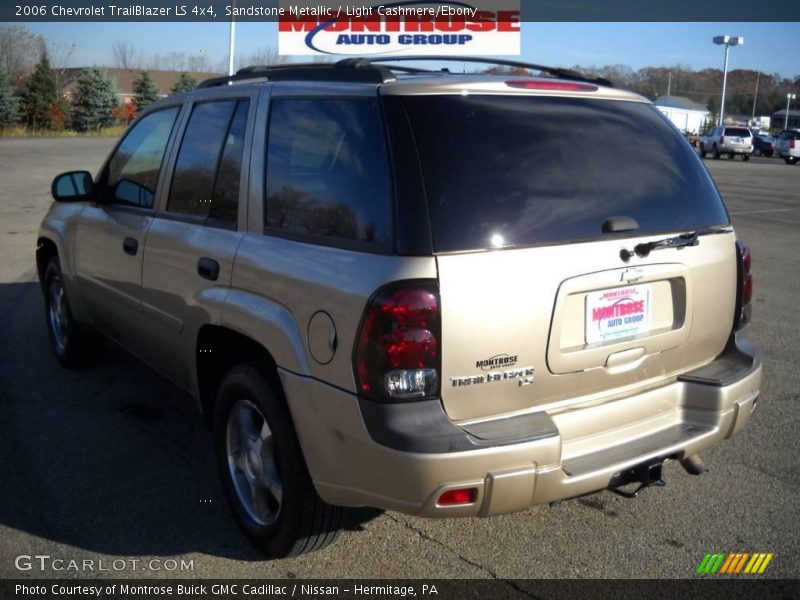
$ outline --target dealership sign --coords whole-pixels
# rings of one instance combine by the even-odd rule
[[[280,3],[285,10],[279,20],[279,51],[281,55],[358,55],[362,56],[397,55],[438,55],[447,56],[470,55],[518,55],[520,51],[520,11],[519,0],[499,2],[495,0],[462,1],[409,0],[379,4],[323,4],[312,6],[293,4],[288,1]]]

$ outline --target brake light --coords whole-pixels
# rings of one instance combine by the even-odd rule
[[[364,396],[376,400],[402,400],[434,397],[439,393],[440,351],[440,321],[438,287],[435,282],[403,282],[382,288],[374,297],[366,309],[357,341],[354,360],[359,392]]]
[[[736,246],[738,262],[738,274],[739,288],[737,296],[737,303],[736,326],[738,328],[749,322],[751,312],[750,305],[753,293],[753,281],[751,273],[751,262],[752,262],[750,250],[744,243],[737,241]]]
[[[795,139],[791,139],[789,142],[789,147],[790,149],[794,149],[795,147],[796,141]]]
[[[557,91],[575,91],[582,92],[595,91],[599,88],[593,84],[578,82],[570,82],[555,80],[556,81],[533,80],[511,80],[505,82],[507,86],[511,87],[534,90]]]

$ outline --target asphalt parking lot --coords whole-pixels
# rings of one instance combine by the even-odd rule
[[[751,337],[763,350],[765,361],[763,395],[753,420],[741,434],[702,455],[710,471],[701,477],[688,476],[676,463],[665,467],[666,488],[645,491],[637,500],[627,500],[608,492],[487,520],[428,520],[364,510],[334,546],[300,558],[267,562],[249,545],[229,516],[213,466],[211,439],[189,397],[111,344],[101,364],[82,373],[61,369],[49,352],[40,292],[35,282],[34,253],[37,227],[50,202],[50,181],[57,172],[79,168],[95,170],[114,142],[109,139],[0,139],[0,468],[0,577],[97,577],[97,572],[18,571],[14,563],[18,555],[47,555],[67,559],[192,560],[193,570],[172,572],[129,567],[109,574],[130,577],[394,577],[501,578],[578,577],[689,578],[707,551],[775,552],[767,574],[776,577],[800,577],[800,426],[799,314],[800,288],[800,168],[775,159],[705,161],[725,199],[739,236],[750,244],[754,256],[755,300]]]

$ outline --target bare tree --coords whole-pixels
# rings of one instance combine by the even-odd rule
[[[26,76],[30,73],[39,59],[44,38],[31,32],[25,27],[16,25],[0,24],[0,61],[4,64],[9,75],[9,80],[16,85]]]
[[[162,59],[160,54],[156,53],[147,60],[146,68],[150,70],[158,70],[162,69]]]
[[[138,62],[136,59],[136,49],[130,42],[121,40],[114,43],[112,50],[115,66],[124,69],[133,69],[139,67]]]
[[[186,54],[183,52],[171,52],[164,56],[164,65],[166,69],[174,71],[186,71]]]
[[[201,51],[196,54],[187,56],[187,70],[194,73],[203,72],[207,72],[210,68],[209,58],[205,52]]]
[[[284,64],[288,62],[287,57],[279,54],[277,49],[273,47],[262,47],[252,54],[245,57],[241,57],[236,61],[239,69],[240,67],[254,65],[273,65]]]

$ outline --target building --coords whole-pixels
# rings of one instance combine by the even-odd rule
[[[773,113],[771,119],[772,126],[783,129],[786,123],[786,109],[782,109]],[[800,110],[794,109],[789,110],[788,124],[787,129],[800,129]]]
[[[706,107],[685,97],[664,95],[655,100],[655,105],[680,131],[698,134],[703,130],[705,124],[710,117],[710,112]]]
[[[133,98],[133,84],[141,75],[143,69],[100,68],[115,82],[117,89],[117,96],[121,103],[130,103]],[[157,87],[163,96],[169,95],[170,91],[183,71],[148,70]],[[84,68],[70,68],[59,70],[57,74],[61,83],[64,95],[68,100],[72,99],[77,87],[77,82]],[[223,73],[203,72],[191,72],[190,74],[199,82],[207,79],[224,75]]]

